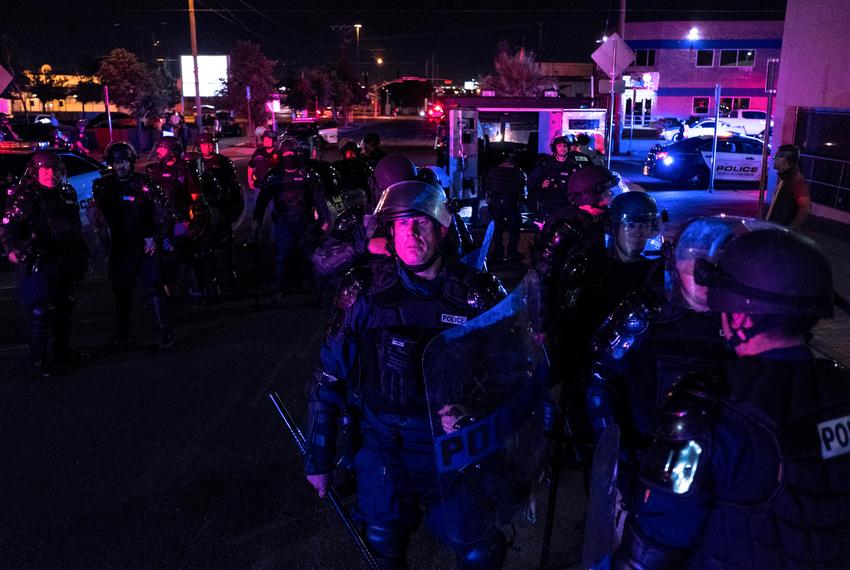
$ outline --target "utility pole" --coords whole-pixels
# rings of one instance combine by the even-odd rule
[[[188,0],[190,29],[191,50],[193,59],[194,73],[195,97],[195,119],[196,127],[199,134],[201,131],[201,99],[199,87],[199,80],[198,57],[195,11],[194,0]]]
[[[621,124],[622,120],[620,111],[622,103],[621,95],[613,93],[613,83],[614,79],[612,76],[612,89],[611,95],[613,98],[613,119],[614,123],[612,136],[613,146],[613,154],[620,154],[621,130]],[[626,5],[626,0],[620,0],[619,16],[617,33],[620,35],[621,41],[625,41],[625,27]]]
[[[543,23],[538,21],[538,51],[537,56],[538,62],[542,58],[543,48]]]

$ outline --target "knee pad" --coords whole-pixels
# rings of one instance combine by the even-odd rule
[[[405,568],[405,555],[409,538],[409,531],[378,525],[366,525],[366,538],[375,555],[379,560],[379,565],[383,568]]]
[[[479,570],[500,569],[504,562],[507,552],[507,545],[505,537],[500,531],[489,538],[469,545],[455,545],[454,549],[456,554],[458,567],[463,570]]]

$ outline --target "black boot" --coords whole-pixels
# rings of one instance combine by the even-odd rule
[[[91,354],[71,348],[70,343],[72,324],[72,315],[76,303],[73,297],[58,300],[53,320],[53,328],[54,336],[53,349],[54,363],[56,366],[71,367],[82,363],[91,359]]]
[[[115,303],[117,322],[116,332],[109,341],[106,347],[108,351],[118,351],[126,347],[130,341],[130,336],[129,334],[130,326],[129,322],[132,309],[132,289],[124,287],[113,287]]]
[[[159,336],[159,341],[157,347],[160,350],[166,350],[174,347],[174,335],[171,327],[169,309],[166,299],[162,296],[156,296],[151,298],[151,306],[154,317],[155,323]]]

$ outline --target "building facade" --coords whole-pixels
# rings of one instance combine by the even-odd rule
[[[625,41],[636,54],[636,62],[622,73],[628,87],[622,98],[621,112],[626,118],[626,126],[633,117],[635,124],[646,123],[658,118],[672,118],[709,117],[714,115],[715,84],[721,84],[721,111],[743,109],[766,110],[765,84],[768,59],[779,57],[783,41],[783,21],[675,21],[671,22],[626,22]]]

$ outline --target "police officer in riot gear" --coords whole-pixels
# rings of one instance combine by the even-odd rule
[[[585,271],[577,266],[584,266],[588,257],[605,256],[606,209],[613,196],[622,191],[621,179],[616,173],[601,167],[588,167],[577,172],[570,179],[568,188],[569,202],[551,215],[538,240],[534,268],[539,277],[541,304],[537,332],[544,335],[550,331],[559,315],[559,307],[574,305],[576,299],[570,298],[574,280]]]
[[[504,262],[521,260],[522,257],[518,250],[521,223],[520,202],[526,198],[527,177],[520,167],[516,163],[516,157],[508,157],[500,164],[489,171],[485,177],[483,187],[488,203],[489,212],[496,226],[495,240],[498,259]],[[509,233],[507,252],[503,245],[503,236],[506,229]]]
[[[623,541],[613,557],[615,567],[661,568],[665,567],[844,568],[850,558],[850,443],[846,434],[850,407],[850,374],[835,362],[816,359],[806,343],[812,328],[819,319],[833,316],[832,268],[815,243],[790,231],[776,227],[743,234],[733,240],[715,262],[696,262],[695,280],[707,287],[708,309],[720,312],[723,333],[737,357],[720,377],[692,375],[682,378],[664,402],[654,432],[655,440],[642,462],[640,473],[643,499],[627,524]]]
[[[672,247],[667,248],[666,297],[656,286],[640,288],[629,294],[597,330],[593,342],[592,367],[588,376],[587,409],[594,435],[598,439],[607,426],[617,423],[622,438],[619,471],[619,481],[625,507],[631,510],[640,490],[636,485],[639,460],[649,446],[653,421],[664,396],[679,376],[692,371],[709,372],[723,368],[733,356],[719,334],[720,324],[719,315],[708,310],[705,289],[694,282],[694,267],[700,260],[715,259],[734,236],[755,230],[766,225],[756,220],[728,216],[700,218],[689,221],[679,232]]]
[[[165,251],[164,268],[164,280],[167,286],[172,286],[177,280],[180,262],[188,265],[191,271],[192,283],[190,293],[196,306],[203,304],[205,297],[205,277],[203,264],[193,245],[190,232],[191,212],[195,197],[203,195],[200,177],[200,169],[183,159],[183,146],[175,137],[164,137],[157,144],[155,149],[159,162],[148,165],[146,173],[157,192],[156,198],[158,223],[161,227],[163,235],[163,247]]]
[[[422,354],[428,341],[444,330],[489,308],[505,294],[495,277],[447,260],[441,247],[452,219],[442,189],[413,179],[392,185],[386,192],[377,216],[388,225],[393,257],[380,257],[348,274],[337,294],[310,397],[308,444],[305,469],[309,481],[322,497],[328,488],[335,457],[335,439],[339,418],[356,410],[362,416],[361,429],[363,443],[354,460],[358,482],[358,511],[369,543],[382,568],[404,568],[409,534],[420,525],[423,508],[435,533],[455,551],[460,568],[500,568],[506,552],[505,540],[498,529],[484,523],[481,498],[467,494],[462,485],[456,485],[451,495],[442,498],[437,487],[436,461],[422,376]]]
[[[571,146],[573,142],[572,135],[554,137],[550,145],[552,156],[542,156],[540,160],[531,173],[528,184],[532,199],[536,205],[538,213],[538,219],[545,222],[555,212],[567,206],[569,201],[568,192],[568,184],[571,175],[581,167],[578,163],[571,159]]]
[[[216,213],[205,244],[211,255],[209,260],[212,265],[212,290],[220,296],[223,277],[236,281],[234,266],[233,233],[232,226],[241,216],[245,207],[242,187],[237,180],[235,165],[231,159],[218,152],[217,145],[217,138],[214,133],[204,132],[198,136],[198,145],[203,165],[202,185],[206,207],[215,209]]]
[[[265,130],[261,136],[262,146],[253,153],[248,165],[248,172],[247,176],[249,189],[259,192],[269,170],[276,168],[279,161],[279,156],[275,150],[275,145],[276,137],[274,132],[270,130]]]
[[[151,308],[159,335],[158,348],[163,349],[173,346],[174,339],[169,317],[168,307],[161,278],[161,265],[160,250],[162,234],[156,220],[155,190],[147,178],[134,170],[138,155],[130,144],[123,142],[113,142],[106,149],[104,158],[112,170],[93,183],[94,205],[101,214],[107,225],[111,242],[108,266],[108,274],[114,295],[117,324],[116,332],[108,344],[111,349],[117,349],[128,345],[133,291],[137,280],[141,280],[144,294]]]
[[[376,133],[372,132],[365,135],[363,139],[363,145],[362,158],[368,165],[374,169],[377,165],[387,154],[380,146],[381,141],[380,136]]]
[[[75,190],[65,182],[64,166],[57,155],[45,152],[36,152],[30,160],[22,182],[8,190],[8,197],[2,221],[2,244],[10,262],[22,266],[19,294],[29,318],[29,362],[32,375],[37,378],[46,379],[52,375],[47,358],[48,341],[51,328],[53,335],[53,363],[57,365],[71,364],[89,355],[70,349],[72,316],[75,304],[74,288],[82,279],[88,264],[88,251],[82,235],[79,207]]]
[[[316,172],[304,166],[301,146],[295,139],[283,136],[276,149],[280,157],[280,166],[269,173],[258,197],[253,215],[255,222],[255,233],[259,233],[268,203],[274,201],[274,208],[272,214],[276,244],[275,275],[278,293],[273,302],[280,303],[288,287],[298,289],[308,286],[313,281],[312,268],[304,268],[305,273],[309,271],[310,275],[293,275],[291,259],[294,253],[308,260],[312,252],[307,249],[308,234],[321,226],[324,231],[329,223],[329,215],[322,185]]]
[[[342,147],[340,153],[342,158],[332,163],[339,176],[339,200],[340,204],[339,211],[357,204],[364,204],[368,201],[369,185],[373,172],[372,168],[365,161],[360,158],[360,149],[354,141],[347,141]]]

